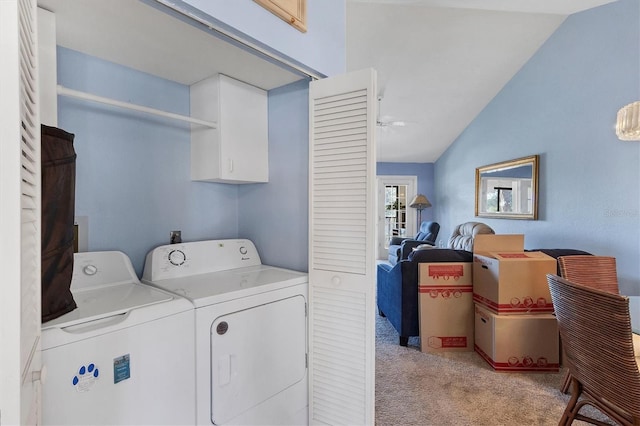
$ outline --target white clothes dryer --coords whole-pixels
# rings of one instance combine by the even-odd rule
[[[201,424],[229,425],[233,424],[274,425],[308,424],[307,325],[308,274],[262,264],[254,243],[245,239],[235,239],[183,243],[158,247],[147,255],[142,281],[186,298],[194,304],[196,323],[196,423]]]
[[[195,398],[194,309],[190,302],[173,294],[141,284],[133,269],[129,258],[121,251],[75,253],[71,290],[78,307],[65,315],[42,324],[42,360],[47,369],[47,376],[42,389],[42,424],[60,425],[77,424],[85,425],[195,424]]]

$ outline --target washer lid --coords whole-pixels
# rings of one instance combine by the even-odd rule
[[[274,290],[308,282],[308,278],[306,273],[264,265],[258,265],[244,268],[240,268],[205,274],[156,281],[148,283],[186,298],[192,301],[196,308]]]
[[[74,334],[82,334],[78,331],[79,325],[111,317],[109,324],[113,325],[122,323],[122,327],[149,320],[150,316],[162,317],[193,308],[189,302],[166,292],[141,284],[134,271],[129,258],[124,253],[117,251],[78,253],[74,254],[74,266],[71,289],[77,308],[70,312],[55,319],[42,324],[42,331],[54,328],[63,329],[76,326],[74,330]],[[149,306],[163,304],[156,309],[141,309]],[[97,323],[89,328],[95,330],[100,328]],[[125,315],[135,310],[137,315]],[[100,324],[106,327],[106,320]]]
[[[107,317],[126,313],[132,310],[155,304],[173,300],[174,296],[157,290],[151,287],[136,283],[129,283],[93,289],[80,290],[73,292],[74,299],[78,307],[74,310],[53,320],[47,322],[42,325],[43,330],[54,327],[63,328]]]

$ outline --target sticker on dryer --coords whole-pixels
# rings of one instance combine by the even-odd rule
[[[87,365],[82,365],[77,371],[72,380],[72,384],[78,392],[88,392],[92,388],[99,378],[99,369],[95,364],[91,363]]]
[[[114,372],[114,384],[118,383],[122,381],[130,378],[130,355],[126,354],[113,360]]]

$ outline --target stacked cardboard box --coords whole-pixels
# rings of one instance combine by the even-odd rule
[[[474,345],[474,324],[472,270],[472,262],[447,262],[443,263],[419,263],[419,307],[421,352],[473,351]]]
[[[497,371],[559,371],[559,336],[546,277],[547,273],[556,274],[556,259],[539,252],[524,252],[524,235],[478,235],[474,241],[473,286],[473,299],[475,303],[475,350]]]

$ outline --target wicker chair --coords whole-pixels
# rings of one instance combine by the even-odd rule
[[[572,282],[617,294],[619,294],[616,265],[616,260],[614,257],[602,256],[580,255],[574,255],[570,256],[562,256],[558,257],[558,264],[561,276],[566,279]],[[569,390],[571,381],[571,376],[568,370],[561,385],[561,391],[566,394]]]
[[[575,420],[581,420],[600,425],[608,424],[578,413],[584,405],[590,405],[596,408],[616,422],[623,425],[640,425],[640,374],[634,353],[628,298],[620,295],[573,283],[555,275],[548,274],[547,278],[571,375],[572,395],[558,425],[569,425]]]

